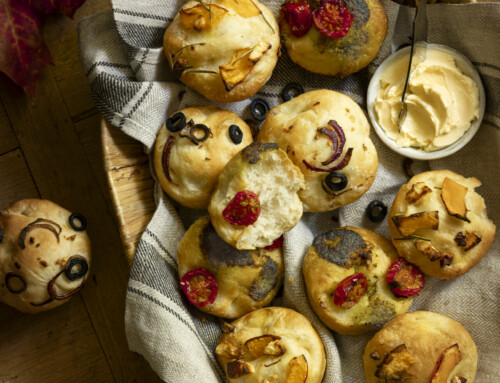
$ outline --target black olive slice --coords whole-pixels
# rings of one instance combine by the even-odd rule
[[[365,213],[369,219],[373,222],[377,223],[383,221],[387,213],[388,208],[387,207],[382,201],[378,200],[374,200],[369,203],[369,204],[366,209]]]
[[[1,244],[3,240],[3,235],[4,237],[3,232],[3,231],[1,227],[0,228],[0,244]]]
[[[250,107],[250,111],[254,119],[258,121],[262,121],[265,120],[267,114],[270,108],[268,103],[264,100],[259,98],[256,98],[251,102]]]
[[[229,128],[229,134],[230,138],[233,142],[233,143],[237,145],[241,143],[242,142],[243,134],[243,133],[239,127],[240,126],[235,125],[231,125]]]
[[[288,101],[298,96],[299,95],[304,93],[304,88],[300,84],[292,82],[292,83],[287,84],[284,88],[282,92],[282,97],[284,101]]]
[[[325,186],[332,191],[338,191],[342,190],[346,187],[348,183],[348,179],[347,178],[344,174],[337,172],[331,172],[325,177],[324,182]]]
[[[88,263],[86,259],[82,257],[78,256],[74,256],[69,259],[64,270],[66,277],[71,281],[82,278],[87,274],[88,270]],[[80,268],[77,272],[73,272],[73,268],[79,264]]]
[[[186,125],[186,116],[181,112],[179,112],[168,118],[166,122],[166,126],[169,131],[174,133],[179,131],[183,129]]]
[[[15,294],[19,294],[25,291],[27,287],[27,285],[23,277],[15,273],[11,272],[10,272],[6,274],[5,279],[5,284],[7,288],[11,293]],[[22,286],[18,288],[14,288],[11,284],[11,279],[13,279],[14,278],[21,282]]]
[[[403,162],[403,168],[405,172],[409,178],[411,178],[416,175],[415,174],[412,169],[413,160],[409,158],[405,158]]]
[[[78,213],[74,213],[70,215],[69,219],[69,223],[72,228],[76,231],[83,231],[87,228],[87,223],[86,219],[82,214]]]

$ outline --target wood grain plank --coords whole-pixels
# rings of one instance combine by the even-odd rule
[[[129,269],[122,253],[119,234],[112,218],[111,207],[107,205],[94,176],[86,155],[76,133],[70,116],[65,106],[50,70],[43,72],[36,100],[28,103],[20,90],[8,90],[0,82],[0,95],[26,158],[34,179],[43,197],[54,201],[72,211],[79,211],[86,215],[89,225],[87,230],[93,243],[93,277],[81,292],[84,302],[116,380],[120,381],[157,382],[158,378],[143,359],[129,351],[124,332],[124,316],[125,296]]]
[[[11,126],[4,108],[0,102],[0,155],[7,152],[12,150],[19,146],[16,138],[11,128]]]
[[[154,182],[149,169],[149,157],[144,153],[142,144],[127,136],[117,128],[111,126],[103,121],[101,127],[101,134],[104,156],[104,165],[115,210],[119,224],[120,233],[128,263],[132,264],[136,248],[142,234],[150,220],[156,208],[154,200]]]
[[[20,149],[15,150],[0,156],[0,181],[2,179],[0,193],[0,211],[4,210],[9,205],[13,202],[25,198],[38,198],[38,192],[31,176]]]
[[[80,296],[76,295],[69,302],[53,310],[34,315],[21,313],[0,303],[0,382],[18,383],[89,382],[113,382],[114,380]]]
[[[94,13],[111,8],[111,4],[110,0],[87,0],[76,12],[73,20],[66,17],[61,17],[51,18],[44,29],[44,38],[46,43],[50,50],[53,61],[55,65],[50,68],[71,117],[79,119],[78,116],[87,113],[95,107],[91,100],[89,86],[80,63],[78,47],[77,23],[83,18]]]

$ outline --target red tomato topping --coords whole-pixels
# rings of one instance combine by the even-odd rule
[[[328,38],[341,38],[347,35],[351,26],[354,17],[345,6],[342,0],[326,0],[322,2],[321,7],[314,10],[313,15],[313,20],[321,35]]]
[[[403,258],[399,258],[388,268],[386,280],[393,293],[397,296],[404,297],[408,297],[416,295],[422,290],[425,284],[424,276],[418,267],[408,262]]]
[[[299,37],[303,35],[309,30],[313,23],[312,12],[311,8],[307,2],[302,2],[298,3],[284,3],[284,15],[287,22],[293,34],[297,37]]]
[[[343,308],[348,309],[355,305],[359,300],[366,292],[367,288],[367,280],[366,276],[362,273],[356,273],[342,280],[339,284],[335,292],[334,297],[334,304]]]
[[[245,190],[237,193],[233,199],[229,203],[223,211],[222,214],[225,220],[234,225],[241,225],[248,226],[257,221],[261,209],[260,202],[257,195],[250,191]]]
[[[181,278],[180,285],[182,290],[191,304],[199,307],[203,307],[214,302],[218,292],[218,287],[214,276],[211,272],[204,268],[200,267],[189,271]]]
[[[272,244],[268,246],[264,247],[264,249],[269,250],[273,250],[279,248],[283,245],[284,239],[284,238],[282,234],[281,236],[274,240]]]

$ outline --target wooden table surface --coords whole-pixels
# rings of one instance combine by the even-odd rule
[[[124,330],[125,293],[129,270],[112,204],[103,163],[103,152],[101,148],[100,117],[91,100],[89,88],[78,58],[77,24],[80,19],[92,13],[110,8],[109,0],[89,0],[77,11],[73,20],[62,16],[49,19],[44,30],[45,39],[55,64],[43,70],[36,100],[30,100],[4,74],[0,75],[0,212],[12,202],[23,198],[38,197],[49,199],[70,210],[84,213],[88,221],[88,232],[92,241],[93,260],[91,274],[84,289],[67,303],[51,311],[34,315],[24,314],[0,303],[0,383],[45,382],[159,382],[160,380],[141,356],[129,351]]]

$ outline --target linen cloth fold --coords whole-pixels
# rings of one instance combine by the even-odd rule
[[[95,104],[107,121],[144,144],[147,151],[151,150],[158,130],[168,115],[184,107],[213,104],[234,111],[245,119],[250,118],[249,108],[250,100],[228,104],[212,103],[177,81],[169,70],[162,47],[163,33],[184,0],[113,0],[113,10],[97,14],[82,20],[79,26],[80,54]],[[217,363],[214,352],[219,337],[222,320],[203,313],[189,305],[180,290],[177,272],[176,245],[191,222],[206,212],[184,209],[164,195],[157,182],[156,191],[157,209],[138,246],[128,285],[125,319],[127,337],[130,349],[143,355],[161,378],[168,383],[201,382],[224,382],[224,372]],[[484,183],[477,191],[484,197],[490,218],[496,223],[500,223],[500,43],[500,3],[476,3],[463,5],[441,4],[428,5],[429,42],[447,45],[465,54],[477,67],[486,89],[487,101],[485,117],[479,132],[465,148],[445,159],[414,164],[419,169],[449,169],[468,177],[475,176]],[[327,356],[327,367],[323,382],[328,383],[352,383],[364,381],[362,358],[364,347],[374,333],[354,336],[336,334],[324,327],[312,310],[306,297],[301,269],[302,260],[315,235],[341,225],[365,227],[389,237],[387,222],[372,224],[363,213],[370,200],[380,199],[390,206],[398,188],[408,180],[402,169],[403,158],[385,147],[372,131],[379,158],[379,167],[376,179],[370,190],[359,200],[334,212],[305,214],[297,226],[284,236],[285,273],[283,297],[275,303],[298,310],[309,318],[323,340]],[[411,310],[430,310],[449,316],[463,325],[475,340],[479,355],[476,382],[500,382],[500,277],[500,241],[497,236],[492,248],[481,263],[464,276],[446,282],[427,276],[425,289],[414,300]],[[272,107],[281,104],[280,91],[289,81],[300,82],[307,91],[320,88],[332,89],[347,94],[364,108],[367,87],[374,70],[397,47],[410,42],[410,25],[415,11],[387,0],[382,0],[389,19],[388,34],[377,57],[368,68],[345,78],[322,76],[302,70],[283,53],[271,78],[256,96],[266,99]],[[282,0],[262,0],[277,15]]]

